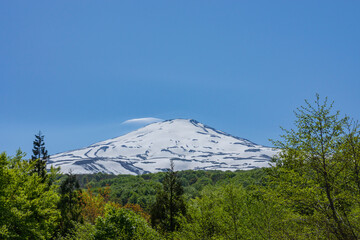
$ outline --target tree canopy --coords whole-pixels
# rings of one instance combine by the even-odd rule
[[[323,232],[340,239],[356,239],[360,237],[359,199],[359,161],[359,137],[358,124],[346,117],[341,117],[339,111],[333,111],[333,103],[329,104],[326,98],[322,103],[318,94],[313,105],[306,101],[306,105],[299,108],[295,112],[296,120],[294,129],[286,130],[280,141],[276,141],[275,145],[282,150],[275,162],[275,167],[269,169],[272,184],[286,204],[300,214],[302,219],[306,221],[309,227]]]

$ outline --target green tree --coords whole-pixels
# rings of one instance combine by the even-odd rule
[[[48,151],[45,149],[44,134],[43,136],[40,130],[38,134],[39,135],[35,135],[35,139],[33,142],[33,148],[32,150],[33,154],[31,160],[31,162],[35,162],[33,172],[36,173],[45,181],[47,172],[46,169],[47,160],[49,159]]]
[[[184,191],[178,179],[177,174],[174,170],[174,164],[171,160],[170,168],[168,172],[167,172],[163,181],[163,189],[159,191],[156,196],[156,201],[151,209],[151,222],[153,226],[159,226],[163,231],[168,232],[173,232],[178,226],[177,216],[186,214],[186,208],[183,196]]]
[[[295,113],[295,128],[290,130],[283,129],[285,134],[281,136],[282,140],[273,143],[282,150],[278,157],[274,160],[275,164],[274,168],[269,169],[271,184],[285,204],[301,215],[301,221],[306,223],[310,231],[316,231],[329,239],[356,239],[360,238],[359,219],[359,186],[356,182],[359,177],[358,165],[359,141],[357,128],[352,128],[353,124],[349,120],[348,116],[341,118],[339,111],[334,112],[332,108],[333,104],[328,105],[326,98],[322,103],[318,94],[313,105],[306,101],[306,106],[299,107]],[[351,130],[349,134],[344,131],[347,127]]]
[[[104,240],[107,239],[139,240],[143,239],[150,240],[156,240],[161,239],[158,233],[153,229],[149,226],[145,219],[128,209],[122,208],[117,208],[111,205],[112,204],[107,204],[104,217],[98,217],[96,221],[96,228],[94,239]]]
[[[221,200],[220,200],[218,188],[212,187],[206,187],[200,194],[200,196],[190,200],[188,206],[187,213],[188,217],[180,217],[180,227],[179,231],[175,233],[178,239],[221,239],[221,235],[224,231],[222,227],[223,226],[221,218],[224,214],[221,208]]]
[[[54,236],[60,214],[57,208],[57,204],[59,197],[56,191],[57,185],[52,185],[49,187],[48,183],[43,181],[37,174],[30,174],[34,166],[27,161],[23,160],[25,155],[19,150],[15,157],[8,157],[4,152],[0,156],[0,235],[0,239],[49,239]]]
[[[232,183],[218,186],[209,186],[205,188],[197,198],[190,200],[188,208],[188,216],[181,218],[180,230],[175,234],[178,239],[227,239],[231,240],[246,239],[293,239],[298,237],[297,232],[300,228],[295,225],[291,220],[292,215],[290,210],[284,208],[281,203],[275,201],[266,194],[266,190],[261,188],[256,187],[250,190],[244,189],[239,185]]]
[[[59,226],[60,230],[60,234],[64,236],[70,232],[75,226],[75,222],[83,222],[81,213],[82,209],[81,194],[81,190],[79,186],[79,182],[77,180],[76,175],[71,174],[67,174],[66,178],[61,184],[59,188],[60,197],[60,201],[58,203],[58,208],[61,213],[60,225]]]

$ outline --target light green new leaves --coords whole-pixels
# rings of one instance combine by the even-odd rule
[[[57,221],[60,216],[59,212],[56,207],[59,197],[55,190],[56,186],[51,186],[46,182],[41,184],[41,180],[37,175],[28,173],[31,166],[28,162],[23,160],[24,155],[19,150],[14,158],[8,157],[3,152],[0,157],[0,181],[1,185],[0,196],[0,209],[2,213],[0,217],[0,233],[2,238],[23,239],[49,239],[54,233],[56,227]]]
[[[275,160],[276,168],[270,169],[270,183],[277,195],[279,200],[283,199],[285,204],[299,214],[309,229],[319,229],[318,236],[328,239],[356,239],[360,237],[358,221],[354,217],[359,205],[360,181],[356,182],[360,176],[358,154],[358,140],[359,132],[348,117],[341,118],[339,112],[332,113],[332,103],[329,107],[326,99],[322,104],[318,95],[313,105],[306,101],[306,106],[298,108],[295,113],[296,119],[294,129],[286,130],[281,141],[274,142],[282,151]],[[351,130],[347,133],[344,129]]]

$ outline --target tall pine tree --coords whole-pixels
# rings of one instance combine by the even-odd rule
[[[33,142],[33,148],[32,150],[33,154],[31,159],[31,163],[34,163],[34,167],[32,173],[34,173],[38,174],[38,176],[42,178],[43,182],[45,181],[47,175],[46,166],[47,161],[49,158],[48,152],[45,148],[44,135],[41,134],[41,131],[39,131],[38,135],[35,135],[35,139]]]
[[[151,212],[151,225],[160,227],[164,232],[171,232],[175,231],[179,224],[176,219],[177,216],[186,214],[186,208],[183,196],[184,191],[175,171],[174,170],[174,164],[171,159],[171,164],[170,168],[165,177],[163,183],[163,189],[157,193],[156,201],[152,207]]]

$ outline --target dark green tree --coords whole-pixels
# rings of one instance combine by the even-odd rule
[[[75,226],[75,222],[83,222],[81,215],[81,210],[82,210],[80,193],[81,191],[78,180],[77,181],[76,175],[71,174],[67,174],[67,178],[62,182],[59,188],[60,200],[58,204],[58,208],[61,213],[61,217],[59,227],[61,236],[64,236],[70,232]]]
[[[183,196],[184,191],[182,186],[177,176],[177,174],[174,170],[174,164],[171,160],[170,168],[168,172],[167,172],[163,181],[163,189],[159,190],[156,196],[156,201],[151,209],[151,223],[153,227],[158,226],[162,231],[167,232],[173,232],[179,225],[176,219],[177,216],[186,214],[186,207]]]
[[[35,139],[33,142],[33,148],[32,150],[33,154],[30,162],[35,165],[32,172],[38,174],[44,182],[46,180],[47,170],[46,172],[46,167],[47,161],[49,158],[48,152],[45,148],[44,135],[43,136],[40,130],[38,134],[39,135],[35,135]]]

